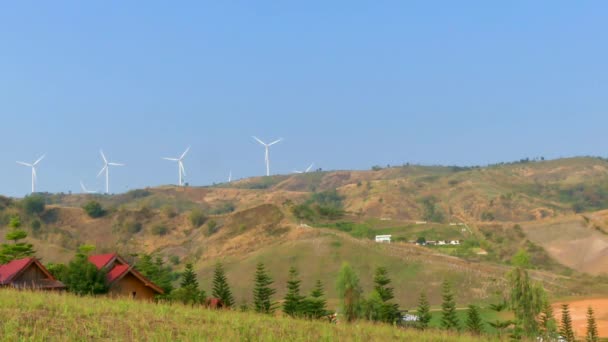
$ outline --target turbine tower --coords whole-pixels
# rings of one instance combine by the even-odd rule
[[[19,161],[17,161],[18,164],[26,166],[31,167],[32,178],[31,183],[31,192],[35,194],[35,187],[37,178],[36,169],[37,164],[46,156],[42,154],[42,156],[32,163],[27,163]]]
[[[252,137],[258,142],[265,147],[265,154],[266,172],[266,176],[270,176],[270,170],[269,151],[269,147],[283,140],[282,138],[279,139],[268,144],[265,143],[256,137],[254,136]]]
[[[232,180],[232,171],[230,170],[228,179],[228,183],[230,183]]]
[[[106,185],[106,189],[105,193],[109,195],[109,166],[125,166],[125,164],[110,162],[108,162],[108,161],[102,150],[100,150],[100,153],[102,157],[104,164],[104,165],[98,174],[98,178],[105,170]]]
[[[183,153],[179,158],[166,158],[168,157],[163,158],[163,159],[171,161],[176,161],[178,164],[178,185],[181,186],[183,185],[183,178],[186,174],[183,162],[183,160],[190,148],[190,145]]]

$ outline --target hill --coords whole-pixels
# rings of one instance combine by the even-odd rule
[[[254,264],[261,260],[268,265],[278,291],[277,296],[282,296],[289,266],[297,265],[302,277],[304,291],[308,291],[318,278],[325,283],[329,298],[335,298],[334,285],[337,269],[347,260],[360,275],[364,288],[369,289],[374,267],[387,266],[394,283],[396,298],[403,307],[412,306],[421,290],[428,290],[432,304],[439,304],[439,285],[445,278],[453,281],[460,303],[496,301],[502,296],[511,258],[521,249],[530,255],[534,279],[541,280],[554,296],[608,295],[608,283],[602,275],[606,265],[608,221],[604,209],[608,209],[608,162],[598,158],[571,158],[551,161],[521,162],[477,168],[408,165],[364,171],[317,172],[254,178],[208,187],[162,187],[137,190],[114,196],[93,195],[43,194],[47,206],[41,213],[26,213],[21,200],[7,199],[0,201],[0,234],[4,234],[10,215],[21,214],[25,227],[30,227],[30,239],[45,262],[67,262],[79,244],[90,243],[96,245],[99,252],[117,251],[124,255],[146,252],[162,254],[180,270],[185,260],[194,262],[202,284],[208,289],[213,264],[219,260],[225,262],[229,280],[238,302],[250,302]],[[90,218],[81,207],[90,200],[98,201],[108,211],[102,218]],[[461,240],[458,246],[416,246],[410,242],[420,238],[427,240]],[[372,239],[375,234],[392,234],[394,243],[388,245],[375,244]],[[193,224],[193,212],[199,215],[199,223]]]

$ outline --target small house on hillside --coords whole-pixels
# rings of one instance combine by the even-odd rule
[[[375,238],[375,242],[386,242],[390,243],[391,241],[391,236],[393,235],[376,235]]]
[[[129,297],[141,300],[153,300],[156,295],[165,293],[161,288],[152,282],[131,266],[121,257],[115,253],[111,254],[93,255],[89,257],[89,261],[95,265],[99,269],[105,269],[107,272],[107,282],[109,286],[109,295],[119,297]]]
[[[22,289],[51,290],[63,290],[66,286],[61,282],[57,280],[53,276],[42,264],[37,258],[25,258],[23,259],[14,260],[6,264],[0,266],[0,287],[10,287]]]

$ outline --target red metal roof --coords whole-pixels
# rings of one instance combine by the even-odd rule
[[[111,269],[107,274],[107,279],[108,283],[111,283],[118,279],[129,270],[130,267],[127,265],[117,265]]]
[[[8,263],[9,264],[0,265],[0,284],[4,284],[9,282],[13,277],[28,266],[35,258],[23,258],[25,259],[14,260]]]
[[[110,254],[105,254],[95,255],[89,256],[88,260],[92,263],[99,269],[100,269],[106,266],[117,256],[115,252]]]

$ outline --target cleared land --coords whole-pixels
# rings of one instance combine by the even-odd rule
[[[407,330],[385,325],[376,325],[365,322],[334,325],[323,322],[299,320],[248,313],[224,311],[213,311],[201,308],[178,305],[144,303],[127,300],[115,300],[103,298],[78,297],[64,294],[17,291],[8,289],[0,289],[0,335],[3,341],[46,341],[50,340],[73,341],[96,340],[163,341],[339,341],[481,341],[490,339],[480,339],[465,335],[456,335],[438,331],[419,332],[415,330]]]
[[[573,326],[576,336],[580,338],[584,336],[586,332],[586,315],[589,305],[593,308],[599,335],[601,337],[608,338],[608,298],[589,298],[591,299],[573,300],[565,301],[554,303],[553,306],[557,321],[561,320],[561,304],[565,303],[569,304],[570,312],[572,319]]]

